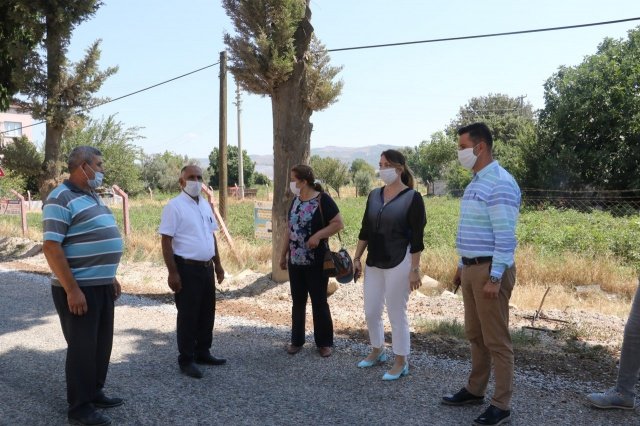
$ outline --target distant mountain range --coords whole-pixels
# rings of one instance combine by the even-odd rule
[[[329,146],[311,149],[311,155],[317,155],[321,157],[329,157],[336,158],[349,165],[356,159],[363,159],[377,169],[381,152],[387,149],[399,149],[399,146],[377,144],[376,145],[353,148],[349,147]],[[250,157],[256,164],[255,170],[264,174],[273,180],[273,155],[255,155],[249,154]]]

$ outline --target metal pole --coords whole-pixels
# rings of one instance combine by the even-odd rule
[[[226,221],[227,215],[227,193],[228,189],[227,168],[227,108],[227,97],[226,62],[227,58],[226,51],[220,52],[220,89],[219,112],[219,156],[218,160],[219,178],[219,211],[222,218]]]
[[[244,199],[244,180],[243,157],[242,145],[241,130],[241,107],[240,86],[236,81],[236,95],[237,117],[237,126],[238,148],[238,169],[239,191],[239,197],[241,200]]]

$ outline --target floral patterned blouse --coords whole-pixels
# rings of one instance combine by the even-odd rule
[[[323,243],[319,244],[317,248],[310,250],[307,246],[307,241],[314,233],[323,228],[339,213],[338,207],[330,196],[325,193],[321,193],[317,197],[304,201],[297,196],[293,201],[289,211],[289,262],[293,265],[321,265],[324,258],[326,247]],[[324,224],[319,210],[320,203],[322,206],[322,215],[324,218]]]

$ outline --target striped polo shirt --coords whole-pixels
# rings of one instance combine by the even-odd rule
[[[521,198],[520,190],[515,180],[496,160],[477,172],[465,190],[461,204],[461,210],[456,243],[458,254],[462,257],[471,258],[493,256],[491,275],[500,278],[505,270],[514,264],[514,254],[517,243],[515,233]]]
[[[49,195],[43,206],[43,228],[45,241],[54,241],[60,243],[73,275],[79,286],[83,287],[112,284],[123,250],[123,242],[113,214],[110,210],[94,192],[86,192],[66,179],[62,184],[55,188]],[[54,279],[51,284],[61,286],[58,280]]]

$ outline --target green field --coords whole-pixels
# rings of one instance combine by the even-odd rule
[[[609,213],[597,211],[589,213],[549,208],[542,211],[522,209],[517,230],[519,244],[531,246],[542,256],[555,256],[570,252],[588,257],[613,257],[626,266],[640,267],[640,216],[615,217]],[[454,250],[459,207],[459,199],[444,197],[430,197],[425,199],[428,220],[424,239],[426,247],[436,250]],[[159,224],[162,207],[167,201],[163,200],[132,199],[130,211],[132,234],[137,235],[155,235]],[[234,201],[229,204],[227,225],[234,239],[242,239],[254,244],[268,244],[264,241],[254,239],[253,218],[254,203],[250,201]],[[349,247],[355,247],[365,204],[366,197],[354,198],[336,199],[345,223],[345,229],[342,234],[344,243]],[[16,216],[0,216],[0,223],[7,234],[19,235],[20,230],[20,218]],[[32,235],[41,233],[41,214],[36,212],[28,214],[28,224]],[[122,210],[114,207],[118,223],[122,228]]]

